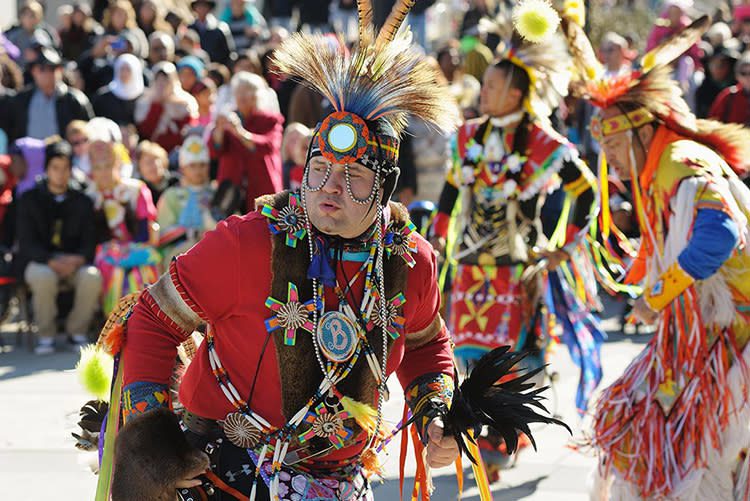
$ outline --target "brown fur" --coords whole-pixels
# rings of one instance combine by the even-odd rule
[[[174,501],[177,481],[188,478],[190,472],[208,469],[209,465],[208,458],[205,454],[189,445],[180,427],[177,416],[168,409],[156,409],[133,418],[121,429],[117,436],[115,444],[115,467],[112,486],[112,501]]]
[[[286,417],[291,418],[307,401],[315,392],[322,379],[322,375],[316,359],[311,335],[300,329],[297,334],[295,346],[283,345],[284,333],[278,330],[274,336],[274,341],[281,379],[283,410]],[[288,281],[294,283],[298,288],[301,302],[312,298],[312,283],[306,277],[309,264],[308,245],[306,240],[299,242],[296,249],[286,246],[284,234],[272,235],[272,264],[273,276],[271,294],[274,298],[286,298]],[[376,403],[376,393],[377,385],[368,367],[365,357],[361,356],[347,378],[338,385],[338,389],[344,394],[364,403],[372,404]],[[408,274],[408,267],[402,258],[395,256],[391,259],[385,258],[384,265],[386,295],[388,299],[399,293],[405,291]],[[265,203],[280,209],[287,205],[289,193],[285,192],[277,195],[263,197],[256,200],[256,207],[262,207]],[[408,220],[408,213],[402,205],[391,202],[391,218],[403,226]],[[379,360],[382,349],[380,329],[376,327],[367,337]],[[393,341],[389,338],[389,349]]]

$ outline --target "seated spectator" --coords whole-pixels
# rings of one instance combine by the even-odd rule
[[[298,31],[304,31],[310,33],[327,33],[331,32],[331,26],[329,21],[331,0],[307,0],[303,2],[292,2],[297,4],[298,14]]]
[[[72,177],[83,186],[88,184],[90,173],[90,166],[88,154],[88,123],[81,120],[75,120],[68,125],[65,138],[72,148],[72,162],[73,170]]]
[[[137,15],[137,22],[138,26],[144,33],[149,38],[153,33],[158,31],[168,33],[174,33],[171,25],[166,22],[164,8],[154,0],[145,0],[141,2]]]
[[[209,152],[200,136],[191,135],[187,137],[179,152],[179,167],[182,177],[181,185],[167,188],[158,202],[158,221],[160,229],[160,246],[165,264],[170,263],[173,257],[183,253],[199,241],[205,232],[215,228],[217,221],[212,213],[211,206],[215,190],[210,186],[209,171]]]
[[[148,42],[146,36],[138,26],[134,8],[129,0],[113,0],[109,4],[104,13],[102,23],[106,34],[116,37],[122,37],[133,41],[132,53],[142,59],[146,58],[148,54]]]
[[[744,1],[736,3],[733,12],[732,32],[736,34],[737,39],[742,43],[743,51],[748,49],[750,45],[750,4]]]
[[[182,89],[175,66],[171,63],[165,62],[157,64],[154,68],[154,80],[152,84],[137,101],[134,117],[141,137],[156,142],[169,152],[182,142],[182,131],[188,125],[193,125],[198,117],[198,107],[194,98]]]
[[[201,48],[208,53],[211,61],[229,65],[234,55],[235,47],[232,35],[226,23],[217,20],[215,16],[211,13],[216,7],[216,2],[213,0],[195,0],[191,3],[191,7],[196,17],[194,23],[190,25],[190,29],[194,30],[199,34]]]
[[[44,22],[44,10],[42,4],[34,0],[23,2],[18,14],[19,23],[13,26],[4,33],[9,41],[23,53],[28,49],[32,49],[37,44],[56,49],[60,45],[58,36],[55,29]],[[24,68],[26,57],[17,61],[21,67]]]
[[[260,12],[250,0],[230,0],[219,17],[220,20],[228,25],[234,41],[236,50],[239,52],[249,48],[262,36],[266,29],[266,22]]]
[[[213,157],[218,158],[219,163],[217,181],[229,180],[236,186],[245,191],[247,209],[252,209],[255,198],[261,195],[282,191],[282,172],[280,158],[280,149],[283,130],[283,116],[276,112],[262,111],[257,105],[264,95],[272,92],[261,76],[242,72],[233,77],[231,83],[237,112],[220,112],[211,135],[210,149]]]
[[[192,93],[196,100],[198,105],[198,125],[204,129],[208,127],[212,123],[215,111],[216,96],[217,94],[216,85],[212,79],[205,77],[196,83],[193,87]]]
[[[69,184],[72,168],[71,159],[72,151],[68,142],[57,140],[47,144],[45,159],[45,176],[38,186],[24,194],[19,201],[18,218],[18,258],[24,271],[24,279],[31,290],[35,321],[38,327],[39,340],[34,352],[38,354],[48,354],[54,352],[54,341],[56,333],[57,297],[62,283],[74,288],[73,308],[66,319],[65,330],[74,344],[82,346],[88,343],[88,332],[92,318],[97,309],[103,279],[97,268],[92,265],[96,243],[93,222],[93,208],[90,199],[82,193],[71,188]]]
[[[62,57],[67,60],[76,61],[86,51],[92,48],[96,38],[102,35],[104,31],[102,27],[93,19],[89,4],[81,1],[77,1],[72,6],[71,21],[70,28],[60,31]]]
[[[152,67],[161,62],[173,62],[175,55],[175,47],[173,37],[164,32],[159,31],[152,33],[149,37],[149,50],[148,63],[150,67]]]
[[[600,55],[605,67],[606,74],[612,76],[618,75],[630,70],[631,65],[628,56],[628,44],[626,39],[618,34],[613,32],[607,32],[603,37],[600,46]]]
[[[240,53],[237,57],[232,68],[233,75],[243,71],[259,75],[263,75],[263,70],[260,58],[256,50],[250,48]]]
[[[81,91],[69,87],[62,82],[62,62],[57,52],[49,48],[41,48],[38,59],[30,66],[34,83],[16,95],[11,104],[9,112],[12,116],[11,141],[26,136],[41,139],[64,134],[67,126],[72,120],[90,120],[94,115],[88,98]]]
[[[287,111],[287,115],[289,122],[299,122],[310,128],[315,128],[325,116],[324,112],[329,104],[328,101],[321,97],[319,93],[305,85],[296,85],[291,91]],[[293,82],[289,78],[286,82]]]
[[[738,61],[735,67],[735,76],[738,83],[721,91],[711,107],[708,117],[727,123],[736,123],[746,125],[750,125],[750,52],[745,52]]]
[[[120,166],[120,176],[123,178],[129,178],[133,177],[134,169],[132,158],[130,155],[129,144],[123,134],[123,130],[128,130],[128,127],[121,127],[109,119],[101,117],[96,117],[87,123],[87,132],[90,144],[96,136],[100,138],[105,137],[117,144],[118,146],[116,150]],[[128,141],[133,139],[127,138]]]
[[[217,90],[216,93],[216,101],[214,107],[215,110],[222,110],[230,106],[233,101],[233,99],[230,82],[232,74],[227,67],[218,63],[211,63],[208,67],[208,77],[215,82]]]
[[[0,245],[10,248],[16,243],[15,234],[17,205],[14,201],[14,191],[21,173],[19,163],[14,161],[10,155],[0,155]]]
[[[0,113],[0,154],[6,154],[9,142],[9,136],[12,131],[12,117],[7,112],[10,108],[13,99],[15,95],[15,88],[4,85],[3,77],[5,72],[4,67],[0,64],[0,110],[6,110],[6,113]]]
[[[180,82],[183,90],[188,93],[194,95],[193,89],[196,83],[205,76],[205,66],[201,60],[196,56],[188,55],[179,60],[176,65]]]
[[[179,184],[179,177],[168,170],[168,156],[166,151],[156,143],[147,140],[141,142],[136,150],[137,168],[140,179],[144,181],[151,193],[154,204],[158,203],[159,200],[165,190],[170,187]]]
[[[92,136],[89,151],[92,170],[92,182],[86,193],[94,202],[94,226],[99,247],[94,261],[103,278],[103,312],[108,315],[122,296],[140,290],[146,285],[155,282],[158,277],[159,253],[149,244],[155,241],[157,236],[152,224],[156,218],[156,211],[149,190],[142,181],[122,178],[120,172],[123,145],[115,142],[108,134],[101,137]]]
[[[736,50],[730,48],[725,45],[720,47],[707,57],[707,65],[708,71],[705,76],[703,83],[698,87],[695,94],[696,114],[697,118],[704,118],[708,117],[712,104],[721,91],[735,84],[734,71],[734,66],[739,56]]]
[[[7,52],[3,50],[1,43],[0,46],[0,86],[10,92],[16,92],[22,90],[24,82],[23,74],[20,68]]]
[[[289,124],[285,129],[282,142],[281,151],[284,189],[297,190],[301,187],[304,169],[307,159],[308,148],[312,137],[312,131],[304,125],[297,122]]]
[[[166,13],[165,17],[165,21],[171,26],[173,33],[178,34],[183,32],[187,28],[188,22],[184,16],[180,13],[171,10]]]
[[[93,100],[92,105],[96,116],[108,118],[120,125],[126,125],[135,123],[134,114],[136,100],[144,93],[143,67],[140,59],[131,54],[122,54],[115,59],[114,68],[114,77],[108,86],[100,88]]]
[[[34,188],[44,173],[45,149],[46,146],[44,141],[40,139],[27,137],[16,140],[9,149],[9,153],[13,165],[13,169],[17,174],[18,181],[15,194],[18,197],[30,189]]]
[[[705,40],[707,40],[714,49],[719,47],[732,38],[732,30],[725,22],[716,22],[707,30],[704,36]]]
[[[206,51],[201,48],[200,39],[198,32],[192,29],[187,29],[177,34],[177,42],[175,52],[175,58],[181,58],[189,55],[193,55],[200,58],[204,63],[208,64],[212,63],[210,57]]]

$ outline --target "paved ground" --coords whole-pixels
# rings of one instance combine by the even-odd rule
[[[0,355],[0,483],[3,487],[2,498],[15,501],[38,500],[80,501],[93,499],[95,478],[81,462],[81,456],[75,451],[70,433],[75,429],[78,407],[88,399],[77,381],[73,368],[78,356],[69,351],[46,357],[37,357],[22,348],[6,348]],[[501,500],[537,500],[574,501],[586,499],[586,480],[595,460],[567,447],[570,439],[565,431],[556,427],[541,427],[534,432],[540,449],[524,451],[515,467],[504,472],[501,481],[493,486],[494,498]],[[580,434],[580,425],[573,406],[577,373],[563,347],[552,356],[552,370],[559,371],[560,379],[557,385],[557,412]],[[646,341],[647,337],[612,334],[603,351],[606,384],[618,376]],[[398,443],[393,443],[386,464],[388,480],[375,488],[376,498],[396,500],[398,495]],[[436,492],[432,498],[439,501],[456,499],[457,490],[454,473],[450,469],[435,471]],[[387,416],[394,424],[400,417],[402,402],[394,397],[399,393],[393,390],[394,398],[387,405]],[[471,477],[467,470],[463,500],[479,499]],[[9,343],[15,342],[15,334],[4,332],[3,339]],[[617,329],[616,320],[606,320],[604,326]],[[608,312],[614,312],[616,307],[609,305]],[[407,482],[407,489],[411,489],[411,477]],[[409,464],[409,473],[413,475],[413,466]]]

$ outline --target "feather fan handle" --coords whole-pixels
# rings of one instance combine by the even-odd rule
[[[358,0],[357,3],[359,27],[359,43],[362,48],[366,45],[365,40],[367,36],[368,30],[372,27],[373,11],[371,0]]]
[[[455,389],[452,403],[444,418],[445,432],[455,438],[461,450],[475,463],[475,459],[471,454],[467,443],[475,443],[473,436],[477,436],[483,427],[488,426],[504,438],[509,455],[518,448],[518,435],[522,433],[528,436],[535,449],[536,445],[529,426],[533,422],[559,425],[571,432],[570,428],[563,422],[547,415],[547,410],[543,404],[543,393],[548,387],[535,388],[532,379],[545,368],[541,367],[532,370],[516,367],[528,354],[528,352],[510,352],[510,346],[503,346],[493,350],[482,357],[464,381]]]
[[[416,1],[417,0],[397,0],[392,10],[383,26],[380,30],[377,37],[375,45],[377,50],[381,50],[383,46],[392,41],[395,37],[403,22]]]

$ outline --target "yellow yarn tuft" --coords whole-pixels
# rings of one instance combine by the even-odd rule
[[[533,43],[538,43],[543,41],[550,37],[556,30],[560,22],[560,18],[557,12],[547,0],[524,0],[513,9],[513,18],[515,28],[522,37]]]
[[[102,350],[92,344],[82,349],[80,359],[76,366],[79,378],[83,388],[99,400],[108,401],[109,397],[112,378],[113,366],[113,358]]]
[[[349,397],[345,396],[341,400],[341,401],[345,411],[349,413],[366,432],[370,435],[373,433],[376,425],[377,411],[371,406],[357,401]]]

